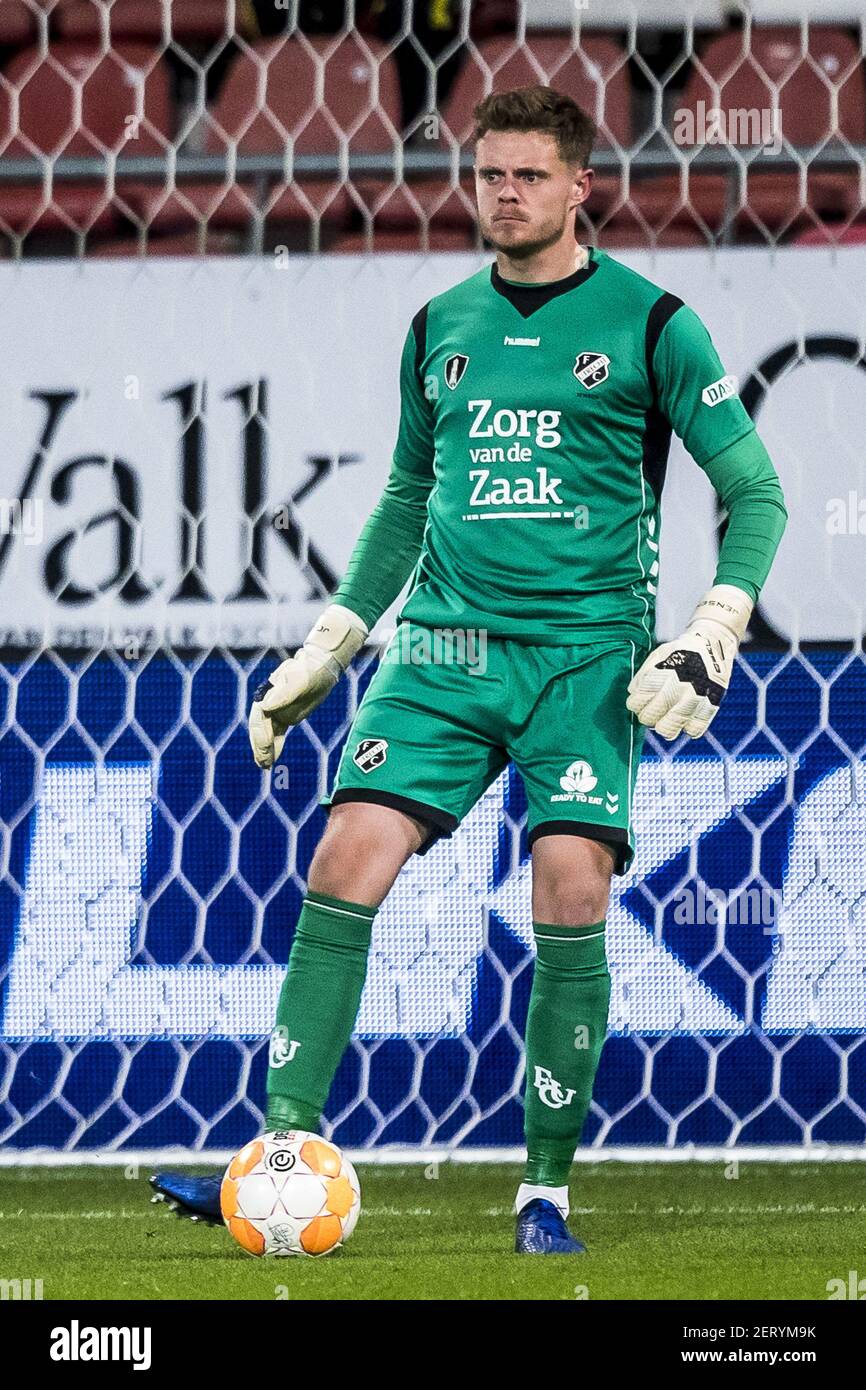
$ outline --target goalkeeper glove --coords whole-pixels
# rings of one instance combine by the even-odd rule
[[[668,740],[674,739],[683,731],[694,739],[707,732],[730,681],[735,655],[747,628],[753,605],[752,599],[740,589],[729,585],[717,585],[710,589],[697,606],[684,634],[676,640],[659,646],[647,658],[629,684],[627,706],[643,723]]]
[[[280,755],[289,728],[301,722],[330,692],[368,636],[368,628],[356,614],[340,604],[331,604],[323,613],[295,655],[279,665],[256,691],[249,718],[249,736],[255,761],[263,769],[269,768]]]

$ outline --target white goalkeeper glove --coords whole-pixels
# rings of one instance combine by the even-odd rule
[[[250,741],[256,763],[263,769],[269,768],[280,755],[289,729],[303,720],[330,692],[368,636],[368,628],[356,614],[340,604],[331,604],[323,613],[295,655],[280,664],[255,693],[248,724]]]
[[[674,641],[661,645],[649,655],[629,684],[627,708],[665,739],[672,740],[683,731],[692,738],[698,738],[706,732],[728,687],[737,650],[748,625],[753,606],[753,600],[740,589],[729,585],[717,585],[710,589],[698,604],[684,634]]]

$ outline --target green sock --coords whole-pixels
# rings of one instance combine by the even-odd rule
[[[566,927],[533,923],[537,952],[526,1030],[525,1132],[527,1148],[526,1183],[555,1187],[566,1185],[575,1150],[589,1109],[598,1062],[607,1031],[610,980],[605,951],[605,922],[590,926]]]
[[[355,1024],[365,979],[375,909],[308,891],[302,907],[277,1008],[276,1023],[271,1035],[267,1087],[266,1129],[303,1129],[318,1133],[325,1102]]]

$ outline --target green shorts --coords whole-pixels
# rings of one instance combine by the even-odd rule
[[[631,805],[645,729],[626,707],[627,685],[646,653],[622,637],[594,645],[540,646],[480,634],[475,644],[442,641],[437,649],[431,630],[403,623],[389,645],[353,720],[331,792],[319,803],[325,807],[349,801],[366,801],[392,806],[431,825],[431,834],[418,851],[424,854],[439,838],[449,835],[511,760],[523,778],[528,801],[528,845],[544,835],[568,833],[604,841],[615,851],[615,872],[624,874],[634,854]]]

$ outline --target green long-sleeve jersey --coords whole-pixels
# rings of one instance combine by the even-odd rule
[[[508,282],[491,265],[426,304],[412,321],[401,359],[401,419],[391,472],[382,498],[366,524],[335,597],[372,625],[412,577],[401,617],[427,626],[483,628],[491,634],[534,643],[593,642],[619,632],[646,647],[653,642],[662,489],[672,430],[708,476],[729,515],[714,582],[734,584],[757,598],[787,518],[778,477],[702,322],[682,301],[595,248],[585,268],[564,279],[543,285]]]

